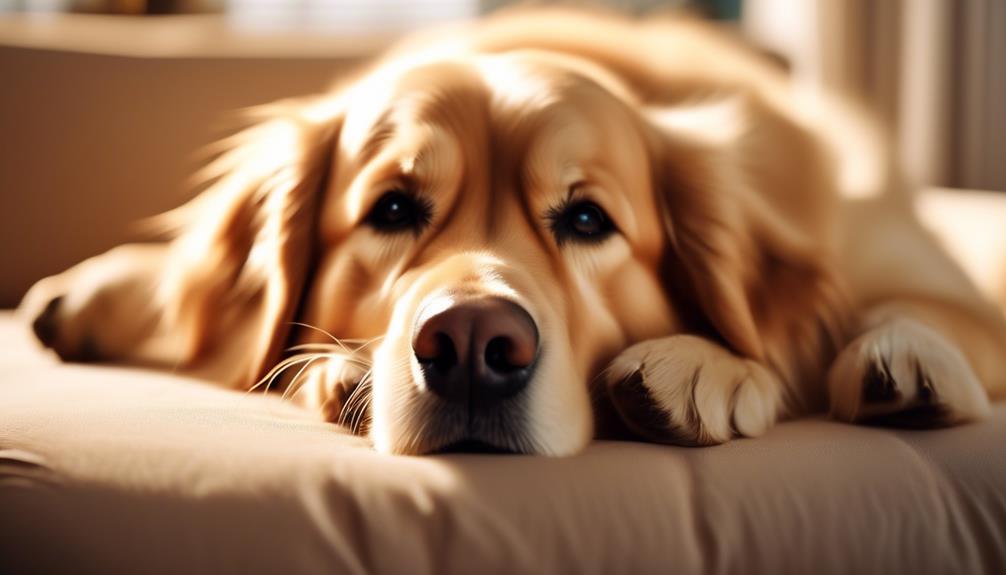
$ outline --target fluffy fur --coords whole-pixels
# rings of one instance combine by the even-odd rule
[[[187,366],[240,389],[285,385],[288,394],[372,439],[377,450],[395,453],[427,453],[468,438],[523,453],[574,454],[596,433],[594,410],[610,400],[628,429],[653,440],[701,446],[762,433],[778,420],[827,407],[839,418],[933,426],[981,417],[988,409],[987,391],[1006,389],[1006,325],[999,310],[984,300],[914,218],[911,198],[892,167],[890,152],[868,121],[843,103],[800,98],[781,71],[737,40],[700,22],[678,19],[637,21],[575,12],[542,10],[501,16],[461,30],[408,40],[359,76],[319,96],[258,109],[254,126],[223,143],[221,157],[205,171],[206,188],[194,201],[163,217],[175,235],[163,244],[124,246],[35,285],[22,306],[42,340],[65,359],[105,359]],[[522,305],[538,324],[543,352],[532,382],[520,396],[476,418],[426,391],[409,342],[419,308],[432,300],[460,293],[500,296]],[[601,243],[558,243],[548,229],[546,215],[571,197],[589,199],[608,212],[618,231]],[[379,234],[364,222],[375,201],[389,189],[405,189],[431,206],[430,225],[416,234]]]

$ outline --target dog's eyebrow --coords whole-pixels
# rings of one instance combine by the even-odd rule
[[[587,179],[581,176],[573,182],[567,185],[566,197],[566,201],[571,201],[576,199],[577,195],[582,193],[581,189],[588,185]]]
[[[394,125],[389,119],[389,112],[386,111],[374,124],[369,131],[359,152],[357,160],[360,165],[365,164],[371,161],[378,153],[385,143],[389,141],[394,135],[396,130]]]

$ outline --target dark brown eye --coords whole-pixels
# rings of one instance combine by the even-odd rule
[[[558,243],[561,244],[567,241],[590,242],[598,242],[602,241],[615,231],[614,224],[603,209],[595,203],[588,201],[579,201],[567,205],[553,211],[548,215],[553,233]]]
[[[366,222],[377,231],[388,233],[395,233],[409,230],[418,232],[429,223],[430,211],[429,205],[423,202],[411,194],[400,190],[394,190],[385,193],[375,204],[366,218]]]
[[[593,204],[585,203],[574,207],[570,213],[570,226],[579,236],[594,236],[605,231],[610,227],[606,214],[597,206]]]

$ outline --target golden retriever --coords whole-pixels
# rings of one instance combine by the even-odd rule
[[[505,14],[445,35],[408,40],[359,76],[320,96],[259,109],[254,126],[223,143],[221,156],[206,170],[206,188],[193,201],[161,218],[174,230],[169,242],[121,247],[38,283],[21,304],[40,340],[65,359],[118,360],[200,368],[238,388],[274,385],[371,438],[377,451],[426,454],[469,442],[509,451],[555,455],[574,454],[589,442],[606,412],[642,438],[678,444],[708,445],[761,434],[777,420],[827,408],[838,419],[929,426],[980,418],[989,408],[988,392],[1006,389],[1006,323],[916,221],[908,188],[893,167],[892,154],[869,121],[842,103],[801,97],[775,65],[722,30],[686,18],[635,20],[558,9]]]

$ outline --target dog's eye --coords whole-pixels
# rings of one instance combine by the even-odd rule
[[[553,233],[560,244],[566,241],[597,242],[601,241],[610,235],[615,229],[614,224],[603,209],[595,203],[588,201],[580,201],[552,211],[548,216]]]
[[[393,190],[385,193],[376,203],[366,218],[367,223],[375,229],[382,232],[392,233],[410,230],[419,231],[429,222],[430,214],[430,206],[409,193],[399,190]]]

